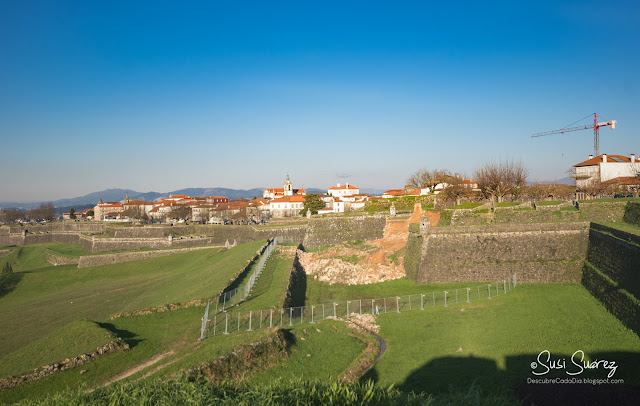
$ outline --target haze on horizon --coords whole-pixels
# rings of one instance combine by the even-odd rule
[[[281,185],[288,172],[296,186],[323,188],[347,181],[360,187],[382,189],[402,187],[409,174],[422,167],[447,169],[470,176],[482,163],[504,159],[520,160],[529,168],[531,181],[563,178],[570,167],[593,153],[593,134],[589,130],[532,139],[532,133],[561,128],[595,111],[602,120],[618,120],[616,130],[601,129],[599,151],[611,154],[640,154],[638,107],[640,52],[640,4],[636,1],[607,3],[562,1],[443,4],[370,2],[270,3],[201,2],[187,5],[164,2],[4,2],[0,7],[0,143],[0,201],[44,201],[73,197],[108,188],[163,192],[190,187],[223,187],[241,189]]]

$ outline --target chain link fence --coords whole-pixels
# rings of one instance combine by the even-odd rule
[[[223,312],[229,307],[239,304],[249,296],[257,280],[260,276],[270,255],[276,250],[276,248],[280,241],[280,237],[276,237],[271,240],[262,253],[259,260],[246,280],[238,287],[225,292],[215,299],[208,301],[216,304],[216,314],[220,307]]]
[[[207,337],[244,331],[251,331],[256,329],[291,326],[299,324],[319,322],[326,319],[347,318],[355,314],[369,314],[376,315],[390,313],[395,313],[441,307],[462,303],[470,303],[482,300],[488,300],[506,294],[517,286],[516,273],[508,279],[492,283],[479,284],[469,287],[418,294],[370,299],[360,299],[341,301],[333,301],[321,304],[277,309],[238,311],[223,311],[209,318],[209,305],[207,305],[202,321],[201,340]]]

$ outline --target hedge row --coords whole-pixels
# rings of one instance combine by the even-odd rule
[[[617,283],[601,272],[586,260],[583,265],[582,285],[595,297],[614,315],[626,326],[636,333],[640,335],[640,301],[630,293],[620,287]]]
[[[627,223],[636,225],[640,226],[640,203],[628,202],[625,208],[623,219]]]

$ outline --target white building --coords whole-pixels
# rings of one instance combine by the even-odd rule
[[[604,182],[616,178],[636,177],[640,172],[640,163],[636,158],[635,153],[628,157],[620,155],[611,155],[604,154],[597,156],[589,155],[589,159],[573,166],[574,172],[573,176],[576,180],[576,186],[578,190],[586,187],[593,182]]]
[[[332,187],[328,189],[328,194],[335,197],[341,197],[351,195],[355,195],[360,194],[359,188],[349,184],[341,185],[338,183],[336,187]]]
[[[272,217],[291,217],[298,216],[300,212],[304,207],[305,197],[299,195],[290,196],[282,197],[274,199],[269,202],[269,210]]]

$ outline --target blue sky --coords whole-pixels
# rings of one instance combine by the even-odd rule
[[[231,1],[178,3],[174,2],[1,2],[0,12],[0,201],[39,201],[77,196],[110,187],[162,192],[188,187],[215,187],[248,188],[280,185],[288,172],[296,186],[325,188],[346,181],[361,187],[382,189],[403,186],[406,178],[419,167],[444,168],[471,176],[482,163],[504,159],[521,160],[529,168],[531,180],[550,180],[564,177],[568,168],[593,153],[593,136],[590,130],[531,139],[531,133],[561,128],[591,113],[618,120],[617,130],[601,129],[600,151],[611,154],[640,153],[640,26],[640,2],[465,2],[245,2]]]

